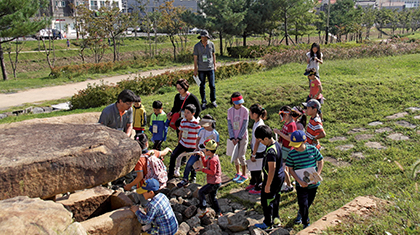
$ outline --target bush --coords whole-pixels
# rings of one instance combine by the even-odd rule
[[[122,90],[117,86],[104,84],[102,80],[100,84],[93,83],[95,84],[88,84],[86,89],[82,90],[79,90],[77,94],[73,95],[71,99],[71,105],[72,109],[83,109],[95,107],[98,107],[112,103],[116,101],[118,95]]]
[[[321,50],[323,54],[323,59],[328,60],[359,58],[373,57],[390,56],[397,55],[418,53],[420,50],[420,46],[416,43],[396,43],[394,44],[382,44],[360,45],[356,47],[343,47],[335,46],[323,48]],[[306,63],[306,54],[308,50],[300,49],[290,49],[279,52],[273,52],[263,56],[264,65],[268,68],[276,67],[288,63]]]
[[[193,77],[193,70],[179,70],[181,71],[168,72],[158,75],[146,77],[137,77],[133,79],[128,79],[120,81],[117,85],[109,85],[102,83],[93,85],[89,84],[87,88],[78,92],[78,93],[71,98],[72,109],[79,109],[103,106],[115,102],[120,91],[124,89],[130,89],[138,95],[149,95],[155,93],[160,93],[172,91],[177,80],[181,79],[187,79],[190,84],[195,84]],[[236,75],[247,74],[261,70],[264,67],[260,64],[255,62],[246,63],[248,62],[241,62],[232,65],[222,66],[216,70],[216,80],[226,79]]]

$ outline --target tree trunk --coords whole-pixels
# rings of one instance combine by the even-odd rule
[[[287,21],[287,14],[285,11],[284,16],[284,23],[285,35],[286,43],[287,47],[289,44],[288,39],[289,35],[288,37]]]
[[[219,32],[220,46],[220,55],[223,56],[223,49],[222,36],[222,32]]]
[[[245,32],[243,35],[243,46],[246,47],[246,39],[247,37]]]
[[[116,62],[117,58],[117,49],[116,44],[115,37],[116,36],[112,37],[113,45],[114,52],[113,55],[113,62]]]
[[[0,42],[0,65],[2,70],[3,80],[8,80],[6,69],[6,67],[4,61],[4,57],[3,52],[2,45]]]
[[[171,44],[172,42],[173,47],[174,61],[176,61],[176,45],[174,39],[175,41],[174,36],[169,36],[170,38]]]

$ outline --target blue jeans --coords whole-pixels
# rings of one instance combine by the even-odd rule
[[[198,75],[201,82],[200,85],[200,93],[202,100],[202,104],[206,104],[207,103],[206,99],[205,88],[206,77],[207,77],[209,81],[210,95],[211,102],[212,102],[216,101],[216,97],[215,80],[215,75],[214,70],[209,70],[211,71],[198,71]]]
[[[200,157],[199,156],[198,154],[191,155],[187,163],[184,171],[184,175],[183,178],[187,180],[188,180],[188,178],[191,171],[191,178],[192,178],[196,177],[196,173],[194,169],[193,168],[193,164],[197,161],[198,161]]]
[[[205,195],[209,194],[209,199],[212,205],[212,208],[215,210],[216,214],[217,215],[221,213],[221,210],[216,197],[217,193],[217,191],[220,187],[221,185],[220,183],[218,184],[207,184],[200,189],[198,195],[199,193],[199,197],[200,203],[198,207],[201,209],[205,209],[207,205],[206,204],[206,199]]]

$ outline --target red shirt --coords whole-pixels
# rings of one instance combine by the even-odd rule
[[[292,133],[297,130],[297,127],[295,122],[293,121],[289,123],[284,125],[281,131],[284,134],[289,136]],[[285,140],[287,139],[282,138],[282,143],[283,147],[285,147],[289,149],[292,147],[290,146],[289,145],[290,141]]]
[[[316,97],[314,96],[319,92],[321,83],[319,79],[314,79],[316,80],[311,80],[310,87],[310,93],[311,97],[313,97],[315,99],[321,99],[323,97],[321,93]]]

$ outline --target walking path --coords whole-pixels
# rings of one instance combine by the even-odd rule
[[[49,87],[38,88],[22,91],[16,93],[4,94],[0,94],[0,110],[3,110],[12,107],[18,106],[27,103],[34,103],[51,100],[54,100],[71,97],[80,90],[86,88],[88,83],[98,83],[102,80],[107,83],[116,83],[122,80],[129,78],[134,78],[133,74],[125,74],[127,75],[122,75],[103,78],[95,80],[90,80],[82,82]],[[135,74],[142,76],[156,75],[164,73],[168,71],[172,72],[173,71],[180,70],[193,69],[193,65],[189,66],[175,67],[172,68],[142,72]],[[218,67],[223,64],[218,63]]]

